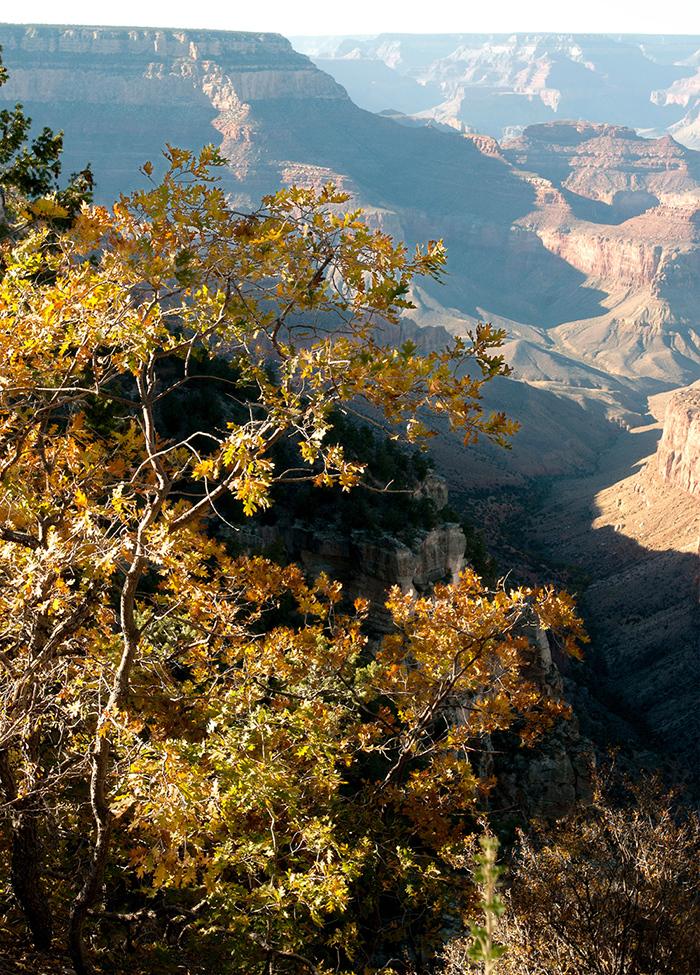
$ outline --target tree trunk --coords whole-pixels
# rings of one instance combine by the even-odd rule
[[[53,933],[52,913],[42,876],[43,845],[39,832],[40,810],[35,796],[30,795],[18,801],[15,777],[6,750],[0,753],[0,778],[7,803],[12,803],[11,809],[12,849],[11,876],[12,889],[26,917],[36,949],[47,951],[51,948]]]
[[[35,946],[40,950],[48,951],[51,946],[53,932],[52,913],[42,876],[43,845],[39,833],[39,813],[34,804],[29,804],[12,816],[12,858],[11,877],[13,891],[27,919]]]
[[[93,766],[91,780],[91,802],[97,827],[97,835],[92,858],[84,884],[71,905],[69,916],[68,945],[76,975],[89,975],[93,970],[85,948],[83,929],[87,914],[100,892],[111,839],[111,815],[106,798],[106,782],[109,765],[110,740],[107,735],[101,735],[93,756]]]

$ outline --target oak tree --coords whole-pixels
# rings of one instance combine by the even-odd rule
[[[507,371],[498,349],[504,335],[486,325],[442,351],[422,355],[409,343],[398,349],[382,340],[381,322],[397,322],[414,276],[439,277],[446,256],[439,241],[412,253],[366,225],[334,188],[281,190],[253,213],[232,212],[214,175],[222,159],[210,146],[197,155],[170,148],[164,180],[105,209],[85,206],[73,226],[56,235],[50,206],[6,254],[0,306],[0,781],[11,832],[12,886],[37,945],[46,948],[54,938],[52,902],[70,902],[68,940],[76,973],[90,971],[84,928],[93,915],[131,920],[109,890],[141,891],[142,910],[212,934],[236,957],[252,957],[259,968],[320,969],[335,952],[337,966],[397,936],[452,896],[445,882],[451,852],[464,834],[480,787],[468,759],[478,737],[528,714],[523,735],[535,734],[562,709],[522,680],[523,626],[538,622],[575,635],[579,630],[568,601],[549,592],[488,594],[473,575],[425,600],[392,594],[397,633],[371,654],[361,630],[364,603],[342,614],[339,585],[263,559],[236,558],[214,524],[227,521],[232,498],[247,516],[269,505],[272,485],[302,478],[350,489],[360,481],[363,468],[327,437],[331,409],[364,401],[414,443],[431,436],[430,416],[444,417],[468,441],[482,434],[502,443],[514,429],[502,414],[485,416],[479,406],[482,383]],[[201,379],[197,362],[223,356],[227,367],[209,377],[222,388],[223,421],[168,440],[161,425],[174,395]],[[75,886],[46,867],[45,837],[53,829],[55,857],[76,859]],[[291,468],[276,467],[273,448],[285,438],[295,442],[301,460]]]

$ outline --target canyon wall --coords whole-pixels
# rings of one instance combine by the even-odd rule
[[[65,130],[64,172],[77,171],[90,161],[96,174],[99,202],[110,203],[122,192],[146,185],[138,169],[148,159],[158,166],[166,142],[185,148],[196,148],[208,143],[221,144],[221,135],[214,123],[221,117],[243,117],[251,103],[271,99],[348,101],[345,91],[279,35],[199,30],[176,30],[0,25],[2,57],[10,78],[0,90],[0,108],[21,102],[38,130],[44,125]]]
[[[492,384],[485,393],[485,409],[504,409],[523,424],[509,456],[486,443],[464,448],[454,435],[443,453],[452,486],[593,469],[598,449],[610,438],[610,419],[632,426],[646,415],[646,396],[664,384],[688,385],[700,377],[700,155],[668,138],[643,140],[621,122],[540,121],[501,147],[489,136],[447,133],[430,126],[410,128],[356,107],[340,86],[279,35],[208,31],[128,30],[0,25],[0,41],[10,80],[0,88],[0,108],[22,99],[37,131],[44,123],[65,130],[64,174],[93,163],[99,203],[109,204],[121,193],[149,185],[139,169],[147,159],[161,169],[164,143],[194,149],[213,141],[230,162],[219,174],[232,203],[240,210],[257,206],[262,196],[292,183],[316,187],[331,179],[365,210],[369,224],[412,246],[428,239],[444,239],[450,268],[443,285],[421,280],[410,294],[417,307],[407,313],[416,327],[438,326],[441,338],[466,337],[480,321],[489,321],[507,333],[504,351],[518,383]],[[413,42],[403,41],[393,50],[398,63],[409,64]],[[527,43],[514,44],[527,62]],[[507,61],[513,45],[508,42],[501,53]]]
[[[700,389],[691,387],[677,392],[670,398],[666,410],[663,435],[657,450],[657,460],[659,472],[663,481],[700,498]]]
[[[98,104],[174,104],[191,99],[197,90],[217,109],[226,110],[247,101],[278,97],[291,98],[321,97],[346,98],[345,91],[327,75],[317,70],[309,59],[293,50],[290,42],[280,35],[200,30],[139,29],[0,25],[3,60],[11,73],[3,94],[4,99],[37,102],[80,102]]]

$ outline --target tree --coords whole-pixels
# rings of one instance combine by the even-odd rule
[[[47,127],[27,146],[32,120],[25,115],[21,105],[17,104],[12,111],[4,109],[0,113],[0,248],[0,274],[4,271],[2,254],[18,239],[35,220],[49,221],[59,230],[67,228],[73,222],[82,204],[92,202],[93,176],[89,165],[79,173],[72,174],[67,187],[61,189],[58,182],[61,171],[60,157],[63,150],[63,132],[56,134]],[[0,88],[7,80],[8,74],[0,58]]]
[[[543,975],[562,972],[581,975],[656,975],[699,971],[700,960],[700,820],[696,812],[679,811],[674,795],[664,792],[658,780],[650,779],[619,789],[600,789],[592,807],[578,811],[559,824],[536,826],[529,835],[521,835],[515,857],[504,935],[511,949],[497,971],[517,975]]]
[[[381,341],[381,321],[396,322],[414,275],[439,276],[446,257],[438,241],[410,256],[383,234],[370,231],[335,188],[282,190],[249,215],[231,212],[212,172],[224,162],[210,146],[197,157],[170,147],[163,181],[106,209],[88,208],[46,248],[48,229],[39,219],[8,255],[0,288],[0,568],[1,652],[0,777],[12,832],[12,886],[38,946],[49,947],[53,936],[51,898],[70,899],[69,943],[77,975],[90,971],[83,930],[92,911],[130,923],[128,913],[104,903],[103,884],[142,899],[140,909],[218,933],[234,951],[258,952],[261,964],[312,968],[335,950],[346,961],[362,945],[390,899],[386,940],[445,894],[443,870],[479,789],[467,758],[473,739],[527,711],[526,735],[562,710],[520,679],[521,626],[534,621],[580,633],[567,600],[544,592],[488,595],[472,575],[430,601],[391,597],[399,632],[373,657],[361,635],[362,603],[350,615],[339,613],[340,587],[324,578],[309,585],[295,566],[283,569],[261,559],[234,559],[214,529],[236,499],[246,515],[269,506],[271,485],[299,479],[351,488],[363,474],[327,436],[330,410],[362,399],[418,443],[430,436],[429,415],[444,416],[468,441],[482,434],[502,443],[514,429],[501,413],[486,418],[479,406],[481,384],[508,371],[497,351],[504,334],[484,325],[446,350],[421,357],[410,343],[397,350]],[[173,396],[201,377],[195,363],[223,355],[228,366],[210,377],[225,391],[226,423],[169,442],[159,432]],[[76,890],[43,870],[42,831],[56,823],[57,853],[70,852],[81,864]],[[292,469],[277,469],[270,453],[285,438],[296,443],[301,459]],[[462,725],[445,725],[446,705],[461,708]]]

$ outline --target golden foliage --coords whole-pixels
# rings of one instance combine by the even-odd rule
[[[362,397],[418,441],[430,435],[427,414],[445,415],[468,441],[482,434],[502,442],[514,429],[501,415],[485,417],[478,406],[482,383],[507,370],[496,350],[504,336],[485,325],[451,348],[422,356],[409,344],[398,350],[380,342],[378,324],[397,321],[414,275],[439,276],[446,257],[438,241],[408,257],[403,246],[366,227],[359,213],[339,213],[347,198],[333,189],[281,191],[253,214],[234,214],[210,173],[223,160],[210,148],[198,156],[170,148],[164,181],[107,209],[85,208],[75,226],[48,252],[37,228],[7,256],[0,300],[0,779],[12,826],[15,861],[30,864],[31,875],[13,867],[12,882],[37,944],[51,945],[50,888],[41,865],[40,825],[46,812],[60,826],[56,857],[87,841],[76,884],[59,888],[70,903],[69,945],[77,975],[90,971],[83,930],[107,876],[167,909],[177,891],[186,922],[229,940],[236,956],[291,959],[302,952],[346,961],[400,935],[413,919],[435,917],[449,898],[446,863],[465,833],[478,789],[468,753],[481,736],[525,713],[524,738],[537,734],[561,709],[521,679],[522,627],[536,623],[581,636],[569,602],[548,592],[487,593],[473,574],[426,601],[392,593],[390,606],[399,630],[375,657],[368,653],[360,628],[365,606],[341,614],[339,586],[324,577],[310,585],[298,570],[259,559],[235,560],[208,529],[222,499],[233,494],[248,514],[269,504],[271,484],[296,474],[275,469],[270,450],[281,437],[295,436],[316,482],[355,485],[363,470],[325,440],[330,408]],[[192,362],[202,353],[225,356],[237,371],[227,387],[233,405],[228,427],[166,441],[157,427],[168,394],[193,380]],[[481,379],[461,375],[464,363],[477,367]],[[445,725],[450,708],[461,718]]]

